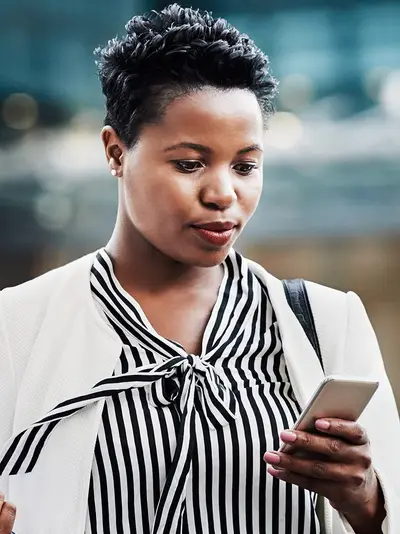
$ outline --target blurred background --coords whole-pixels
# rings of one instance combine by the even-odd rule
[[[378,335],[388,373],[400,405],[400,3],[372,0],[199,0],[192,6],[207,9],[225,18],[252,37],[270,57],[274,75],[281,81],[278,109],[266,138],[265,188],[260,206],[238,247],[278,277],[303,277],[341,289],[359,292]],[[125,22],[135,14],[164,7],[165,2],[124,0],[87,2],[76,0],[16,0],[0,3],[0,289],[24,281],[105,244],[112,230],[116,209],[116,182],[108,172],[99,137],[104,111],[92,50],[123,30]]]

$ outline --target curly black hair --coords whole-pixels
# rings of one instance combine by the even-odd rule
[[[125,26],[126,32],[124,37],[111,39],[104,48],[96,48],[98,70],[103,92],[106,98],[106,110],[105,125],[111,125],[128,148],[136,144],[141,126],[158,121],[166,107],[174,98],[208,86],[224,89],[240,88],[251,90],[255,95],[266,120],[274,111],[274,97],[277,91],[277,82],[269,71],[269,59],[246,34],[241,33],[222,18],[214,19],[210,13],[182,7],[175,3],[158,12],[152,11],[146,15],[133,17]]]

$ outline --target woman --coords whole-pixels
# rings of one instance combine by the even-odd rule
[[[2,488],[18,506],[15,529],[18,534],[173,533],[357,533],[400,532],[395,456],[399,431],[396,408],[372,329],[358,297],[310,284],[308,288],[328,372],[372,377],[382,383],[363,419],[362,424],[331,419],[316,422],[318,433],[287,432],[323,376],[320,364],[301,327],[287,304],[281,282],[231,248],[256,208],[262,190],[263,136],[277,86],[269,72],[267,58],[248,38],[222,20],[174,4],[159,13],[134,18],[126,25],[127,35],[98,50],[100,78],[108,107],[102,137],[110,172],[118,179],[118,214],[114,232],[105,248],[16,288],[1,292],[0,310],[1,398]],[[303,452],[302,457],[277,452],[281,440]],[[317,516],[317,494],[322,509]]]

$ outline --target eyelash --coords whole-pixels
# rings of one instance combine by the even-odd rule
[[[191,174],[204,167],[199,161],[195,160],[173,160],[172,162],[175,166],[178,171],[184,174]],[[234,166],[234,168],[239,166],[243,167],[243,166],[248,168],[248,170],[244,172],[239,172],[240,175],[245,176],[250,175],[253,170],[258,169],[258,165],[248,162],[250,163],[239,163]],[[198,164],[201,165],[193,168],[188,168],[184,165],[196,165]]]

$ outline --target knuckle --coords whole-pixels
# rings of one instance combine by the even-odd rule
[[[343,434],[348,434],[348,429],[346,425],[341,421],[337,421],[336,424],[336,430],[340,435]]]
[[[352,486],[357,487],[357,488],[363,486],[365,482],[365,476],[364,472],[358,471],[357,471],[353,473],[352,474],[350,479],[352,483]]]
[[[310,433],[306,432],[305,432],[303,436],[303,445],[307,447],[309,447],[312,443],[312,435]]]
[[[292,463],[292,458],[290,454],[285,454],[287,455],[281,455],[281,459],[280,463],[281,469],[282,471],[291,468],[293,461]]]
[[[361,464],[364,469],[369,469],[372,465],[372,459],[370,454],[366,453],[363,453],[360,458]]]
[[[365,430],[361,427],[357,425],[355,428],[353,436],[357,442],[363,442],[365,439],[365,434],[366,436]]]
[[[312,475],[316,478],[324,478],[326,474],[326,465],[322,462],[314,462],[312,466]]]
[[[343,447],[343,443],[341,440],[337,439],[333,439],[329,441],[329,448],[330,452],[336,455],[337,454],[341,452],[342,452]]]

